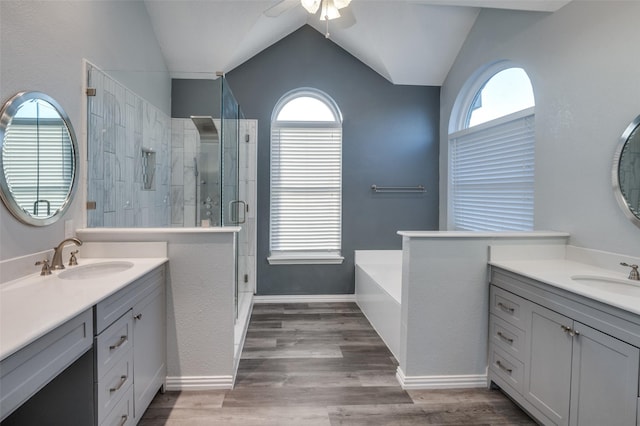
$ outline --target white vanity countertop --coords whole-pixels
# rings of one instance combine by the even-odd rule
[[[104,262],[124,261],[133,263],[132,267],[124,271],[102,277],[72,280],[57,277],[62,271],[52,271],[52,275],[40,277],[39,272],[17,279],[0,284],[0,360],[2,360],[116,292],[152,270],[168,261],[167,257],[139,258],[109,258],[78,258],[79,266],[69,267],[63,271],[69,271],[80,266]]]
[[[629,285],[620,285],[625,289],[619,292],[615,290],[616,284],[612,284],[610,289],[579,282],[570,277],[575,276],[603,277],[616,280],[628,281],[628,268],[619,267],[619,270],[608,269],[579,261],[562,258],[550,258],[546,259],[518,260],[513,259],[497,260],[490,260],[489,264],[553,286],[624,310],[632,313],[640,315],[640,282],[631,281]]]

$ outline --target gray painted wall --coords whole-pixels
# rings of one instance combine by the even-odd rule
[[[171,100],[171,118],[189,118],[193,115],[200,115],[211,116],[215,118],[220,118],[221,104],[221,86],[219,80],[191,79],[172,79]]]
[[[71,119],[80,145],[80,159],[86,159],[86,137],[84,131],[83,57],[87,59],[113,76],[141,96],[168,114],[170,110],[170,78],[143,2],[79,1],[28,1],[2,0],[0,6],[0,97],[3,102],[19,91],[36,90],[47,93],[58,101]],[[81,161],[79,186],[72,206],[58,223],[45,227],[34,227],[20,224],[2,204],[0,210],[0,260],[50,249],[63,239],[65,220],[73,220],[73,227],[84,227],[84,182],[86,174],[86,161]]]
[[[522,65],[531,78],[536,99],[536,152],[535,229],[571,232],[570,244],[635,256],[640,253],[640,230],[628,221],[614,199],[611,181],[611,170],[615,149],[621,134],[630,122],[639,114],[640,68],[637,52],[640,41],[637,19],[640,14],[640,2],[626,1],[573,1],[553,14],[496,10],[482,10],[442,88],[440,136],[441,229],[446,229],[448,165],[447,129],[453,104],[463,84],[480,67],[498,60],[507,59]]]
[[[354,276],[353,251],[359,249],[401,249],[401,238],[395,233],[399,230],[435,230],[438,225],[438,157],[439,87],[395,86],[309,26],[304,26],[227,74],[227,79],[246,116],[259,120],[258,136],[257,229],[257,290],[260,295],[349,294],[354,292]],[[343,238],[342,249],[345,260],[342,265],[269,265],[266,260],[269,250],[270,120],[275,103],[288,91],[300,87],[313,87],[323,91],[335,100],[343,115]],[[388,186],[424,184],[427,190],[425,195],[372,194],[371,184]]]

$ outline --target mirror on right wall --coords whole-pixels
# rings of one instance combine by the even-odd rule
[[[636,225],[640,228],[640,116],[637,116],[629,125],[622,134],[615,154],[612,175],[614,191],[616,199],[627,217]]]

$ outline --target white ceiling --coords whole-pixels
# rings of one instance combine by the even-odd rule
[[[566,4],[571,0],[353,0],[349,7],[341,11],[343,17],[329,22],[330,39],[394,84],[441,86],[478,14],[483,7],[546,12],[553,12]],[[326,29],[316,16],[308,14],[296,0],[145,0],[145,4],[172,78],[215,78],[215,72],[228,72],[307,23],[324,34]]]

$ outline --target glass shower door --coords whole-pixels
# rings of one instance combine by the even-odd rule
[[[243,183],[247,181],[241,178],[240,174],[241,164],[246,164],[240,161],[240,120],[244,118],[240,109],[226,81],[222,77],[222,103],[221,107],[222,151],[222,226],[238,226],[242,229],[237,235],[236,244],[234,294],[235,317],[237,318],[241,295],[240,289],[245,282],[247,275],[247,239],[244,225],[246,217],[246,204],[244,200],[245,189]]]

